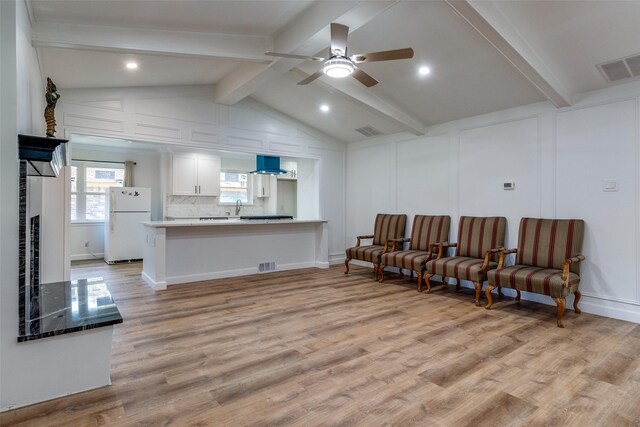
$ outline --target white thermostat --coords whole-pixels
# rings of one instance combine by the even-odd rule
[[[506,190],[514,190],[515,186],[515,182],[504,182],[503,185],[503,189]]]

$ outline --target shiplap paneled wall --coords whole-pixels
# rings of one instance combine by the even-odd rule
[[[588,257],[582,268],[583,309],[588,312],[640,322],[640,193],[640,83],[632,83],[582,95],[573,107],[558,110],[545,103],[521,107],[431,127],[426,136],[397,135],[349,144],[347,158],[347,245],[355,241],[355,235],[371,233],[375,214],[379,212],[407,213],[411,219],[415,214],[449,214],[452,218],[450,241],[456,241],[458,220],[460,215],[503,216],[508,218],[507,241],[509,247],[516,247],[519,221],[522,216],[561,218],[582,218],[587,222],[583,253]],[[618,192],[603,192],[604,181],[617,181]],[[551,299],[530,293],[526,298],[551,304]],[[503,182],[515,182],[515,190],[503,190]],[[410,222],[406,234],[410,234]]]

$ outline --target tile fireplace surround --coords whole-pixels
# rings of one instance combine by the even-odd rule
[[[27,162],[21,159],[19,167],[20,174],[19,186],[19,305],[18,342],[29,341],[122,323],[123,319],[110,294],[104,281],[100,278],[40,284],[40,215],[32,216],[27,223],[28,209],[27,178]],[[27,249],[29,253],[29,279],[27,282]],[[27,224],[31,225],[27,231]]]

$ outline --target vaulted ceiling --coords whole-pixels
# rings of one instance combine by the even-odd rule
[[[421,1],[372,0],[368,1],[308,0],[271,1],[125,0],[27,0],[32,26],[32,38],[45,74],[52,77],[60,89],[73,88],[213,84],[216,102],[231,105],[249,96],[345,142],[366,139],[356,129],[369,126],[384,134],[406,131],[421,135],[429,125],[546,100],[558,107],[571,105],[578,93],[610,86],[595,65],[640,53],[640,1],[477,1],[473,0]],[[348,41],[349,54],[413,47],[414,59],[361,64],[361,68],[381,83],[368,89],[353,79],[333,79],[325,76],[303,87],[296,83],[319,69],[321,63],[264,56],[265,51],[326,56],[332,21],[350,26]],[[429,66],[432,73],[424,77],[417,72],[420,66]],[[126,70],[125,62],[137,61],[138,70]],[[322,103],[331,107],[327,113],[318,109]]]

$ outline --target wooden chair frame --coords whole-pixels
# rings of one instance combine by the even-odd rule
[[[485,252],[483,259],[483,263],[481,266],[481,272],[484,276],[488,270],[492,255],[499,253],[505,249],[503,247],[491,249]],[[436,259],[443,258],[444,254],[445,248],[457,247],[458,243],[443,242],[437,244],[438,248],[438,255]],[[473,281],[475,292],[475,305],[480,307],[479,299],[481,294],[483,282]],[[427,286],[427,290],[426,293],[430,293],[432,286],[429,279],[434,275],[427,272],[424,279]],[[460,290],[460,279],[456,278],[456,290]],[[445,278],[443,275],[443,286],[446,285]],[[499,289],[499,298],[502,299],[502,294]]]
[[[578,255],[564,260],[562,274],[562,279],[564,282],[565,286],[569,287],[569,278],[570,268],[573,263],[578,263],[584,261],[586,258],[582,255]],[[565,296],[560,298],[553,298],[557,306],[557,327],[564,328],[563,322],[562,321],[566,306],[566,300]],[[507,254],[517,253],[518,249],[514,247],[513,249],[503,250],[499,252],[499,260],[497,270],[502,270],[505,266],[505,258]],[[491,295],[492,290],[496,288],[496,285],[488,284],[485,292],[487,299],[487,304],[486,309],[491,309],[493,302]],[[581,297],[581,294],[579,290],[574,291],[574,301],[573,306],[576,314],[582,313],[578,306]],[[521,291],[516,289],[516,303],[519,304],[521,299]]]

